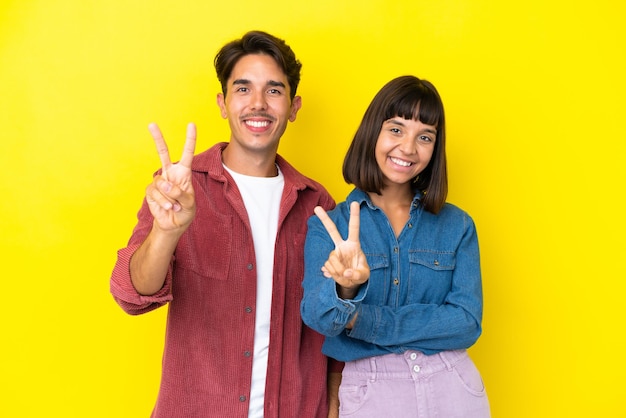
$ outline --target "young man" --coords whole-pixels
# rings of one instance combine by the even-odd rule
[[[302,324],[299,308],[302,295],[303,249],[307,221],[317,204],[328,210],[335,206],[333,199],[320,184],[303,176],[277,154],[280,139],[288,123],[295,121],[302,99],[296,95],[301,65],[285,41],[263,32],[251,32],[225,45],[215,57],[215,67],[223,90],[216,98],[222,115],[229,121],[231,135],[229,143],[219,143],[194,157],[196,132],[194,125],[188,125],[186,141],[181,161],[172,165],[164,139],[155,123],[149,126],[163,166],[147,189],[137,224],[126,248],[120,250],[111,279],[111,292],[122,308],[130,314],[141,314],[169,303],[161,386],[152,417],[205,417],[326,418],[329,414],[327,395],[327,374],[331,377],[329,387],[334,387],[338,373],[327,373],[328,361],[321,353],[323,337]],[[336,413],[336,399],[332,395],[330,416]]]

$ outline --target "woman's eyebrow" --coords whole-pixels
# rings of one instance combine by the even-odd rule
[[[385,125],[387,123],[399,126],[404,127],[405,125],[402,120],[398,119],[389,119],[384,122]],[[437,129],[427,128],[423,130],[424,132],[431,133],[435,135],[437,134]]]

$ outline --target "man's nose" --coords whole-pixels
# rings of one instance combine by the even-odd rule
[[[260,91],[261,92],[256,92],[252,94],[251,99],[251,109],[254,110],[265,110],[267,106],[267,103],[264,92]]]

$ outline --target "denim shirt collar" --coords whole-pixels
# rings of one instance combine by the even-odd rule
[[[366,203],[370,210],[375,210],[380,209],[376,206],[375,206],[370,197],[369,194],[358,188],[354,188],[347,197],[346,201],[351,202],[356,200],[360,204]],[[420,206],[420,202],[423,195],[421,192],[417,191],[412,201],[411,208],[411,212],[415,211]]]

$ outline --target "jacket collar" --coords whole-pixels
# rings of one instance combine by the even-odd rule
[[[219,142],[203,152],[195,156],[192,163],[192,171],[206,173],[212,178],[217,181],[226,182],[231,178],[224,168],[222,160],[222,152],[228,144],[227,142]],[[315,190],[319,190],[318,184],[306,177],[299,172],[281,156],[276,154],[276,162],[284,176],[285,182],[285,187],[293,187],[300,191],[309,188]]]

